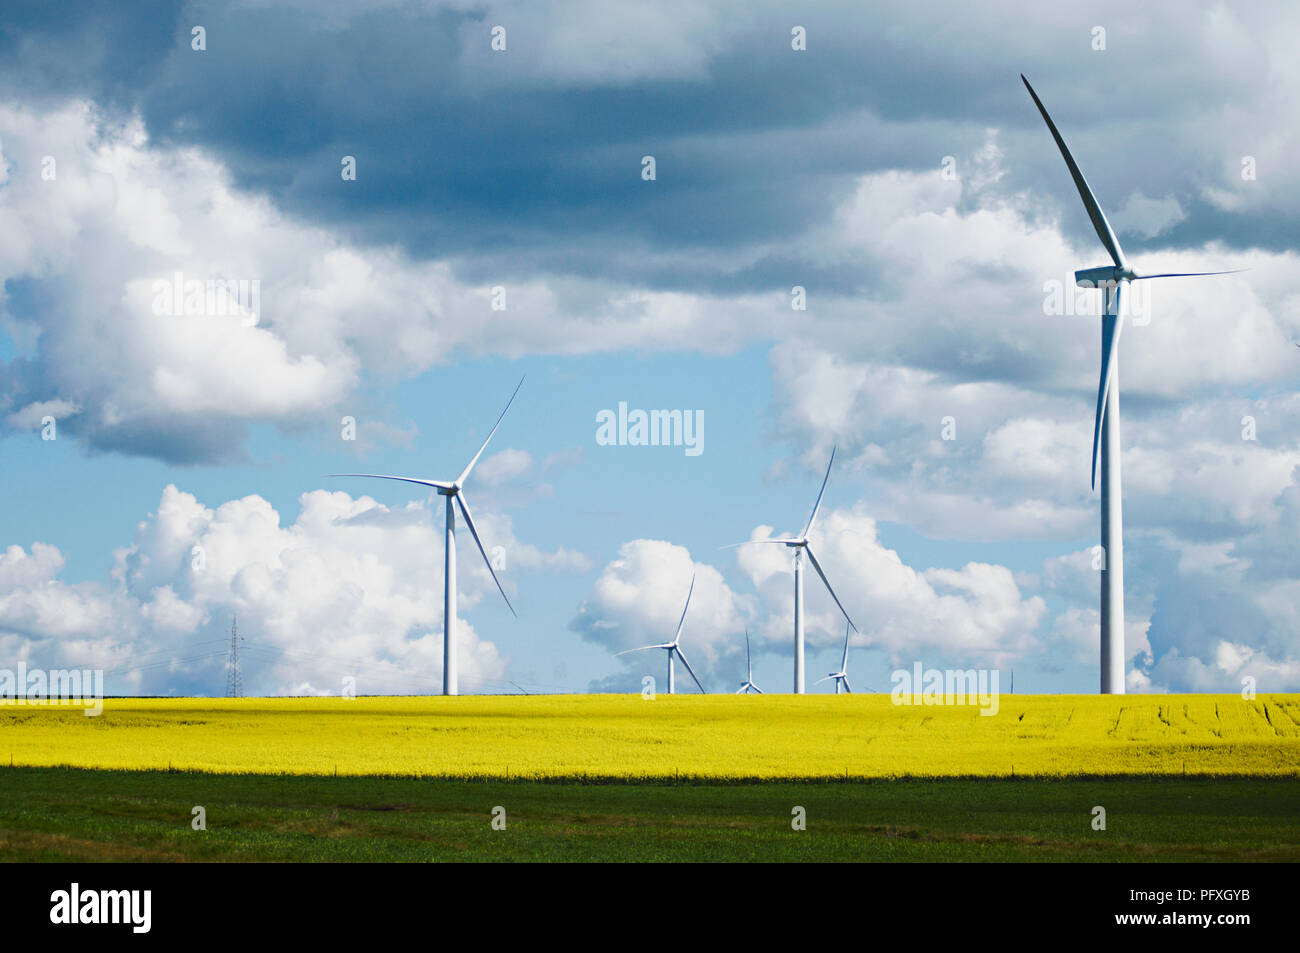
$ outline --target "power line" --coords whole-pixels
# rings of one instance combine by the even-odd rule
[[[315,664],[318,668],[336,673],[363,674],[392,682],[440,684],[438,677],[385,668],[381,660],[363,660],[297,650],[289,650],[277,645],[264,645],[254,642],[248,642],[245,651],[260,653],[268,657],[278,657],[280,661],[287,662],[299,661],[305,663]],[[560,687],[530,683],[534,692],[530,692],[517,682],[511,680],[486,678],[473,676],[463,676],[463,680],[486,686],[510,686],[526,694],[539,693],[562,693],[567,690]]]
[[[226,697],[243,697],[242,657],[249,653],[268,662],[293,663],[314,665],[325,672],[360,675],[417,690],[422,694],[428,693],[426,686],[441,685],[439,677],[394,669],[389,666],[397,663],[386,660],[339,656],[285,648],[249,640],[237,631],[237,617],[232,619],[231,636],[185,643],[186,648],[221,644],[225,648],[184,656],[173,655],[174,649],[156,649],[138,656],[135,660],[104,671],[106,676],[144,673],[163,670],[189,663],[224,657],[226,661]],[[565,687],[505,679],[498,679],[464,675],[463,680],[488,689],[511,690],[527,694],[564,693],[571,690]]]
[[[109,670],[104,674],[111,675],[126,673],[135,673],[158,669],[164,669],[178,664],[220,657],[228,657],[228,650],[223,649],[192,656],[167,658],[139,665],[128,665]],[[223,639],[218,641],[224,642],[227,640]]]

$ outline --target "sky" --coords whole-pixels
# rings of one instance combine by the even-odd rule
[[[462,691],[633,691],[664,674],[662,653],[616,653],[671,638],[693,577],[697,583],[680,645],[709,691],[734,691],[744,679],[747,629],[759,688],[789,691],[792,661],[793,567],[784,547],[727,545],[802,530],[836,451],[812,546],[854,623],[847,668],[855,690],[887,691],[895,669],[998,667],[1020,692],[1096,692],[1098,680],[1098,499],[1089,482],[1100,345],[1097,292],[1075,292],[1072,271],[1107,262],[1059,155],[1018,74],[1034,82],[1139,272],[1244,269],[1239,275],[1138,283],[1120,351],[1129,692],[1300,691],[1300,295],[1295,288],[1300,211],[1299,12],[1289,3],[991,3],[971,11],[937,3],[595,2],[82,3],[6,12],[0,44],[0,667],[103,668],[109,693],[222,695],[231,622],[238,618],[245,693],[261,694],[421,693],[441,690],[443,500],[415,485],[326,476],[351,471],[452,480],[474,455],[521,377],[523,386],[465,489],[518,618],[506,608],[468,534],[458,536]],[[601,440],[598,419],[618,410],[675,410],[700,423],[692,447]],[[845,619],[812,574],[805,576],[809,683],[838,667]],[[190,296],[194,281],[235,290]]]

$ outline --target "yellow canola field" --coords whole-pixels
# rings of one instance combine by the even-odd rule
[[[0,764],[253,773],[539,778],[745,778],[1144,775],[1300,776],[1300,695],[1267,695],[1248,702],[1237,696],[1002,696],[996,716],[981,716],[974,706],[895,706],[888,695],[859,695],[663,696],[647,701],[636,695],[181,699],[106,699],[100,716],[88,718],[78,709],[0,705]]]

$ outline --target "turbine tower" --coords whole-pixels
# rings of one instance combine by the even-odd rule
[[[373,474],[327,474],[332,477],[362,477],[401,481],[433,488],[445,499],[445,569],[444,592],[444,665],[443,694],[448,695],[459,695],[456,629],[456,607],[457,603],[456,574],[455,512],[458,507],[496,585],[512,614],[517,615],[494,571],[476,528],[463,491],[464,484],[492,438],[522,385],[522,377],[498,419],[479,450],[457,478],[451,482]]]
[[[752,665],[750,649],[750,640],[748,627],[746,627],[746,634],[747,677],[735,694],[747,694],[752,691],[752,692],[761,694],[763,692],[755,684],[752,677]]]
[[[673,640],[669,642],[644,646],[617,653],[617,655],[624,655],[633,652],[655,649],[662,649],[667,651],[667,676],[668,694],[675,694],[675,680],[674,657],[679,658],[696,684],[702,694],[707,694],[681,651],[679,644],[686,615],[695,583],[694,573],[682,615]]]
[[[852,693],[848,682],[846,670],[847,666],[847,654],[849,646],[850,629],[846,624],[845,640],[841,663],[838,671],[830,673],[815,684],[819,684],[829,679],[835,679],[835,694],[841,694],[841,686],[845,693]]]
[[[1101,371],[1095,419],[1092,461],[1092,486],[1095,491],[1099,470],[1101,481],[1101,540],[1102,550],[1100,624],[1100,690],[1102,694],[1124,694],[1125,686],[1122,525],[1118,364],[1117,346],[1122,328],[1123,304],[1129,282],[1154,278],[1203,276],[1236,273],[1232,271],[1185,273],[1137,274],[1128,264],[1115,235],[1090,188],[1050,116],[1024,74],[1020,75],[1065,161],[1095,231],[1114,264],[1075,271],[1078,286],[1104,288],[1104,313],[1102,317]]]
[[[796,537],[755,539],[725,547],[730,548],[753,543],[781,544],[793,550],[794,584],[794,660],[793,689],[796,694],[805,694],[804,661],[804,630],[802,561],[805,554],[853,631],[858,631],[830,584],[811,547],[808,536],[814,524],[833,464],[836,448],[833,448],[825,477],[810,517],[802,533]]]

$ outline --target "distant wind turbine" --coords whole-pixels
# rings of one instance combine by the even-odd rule
[[[763,692],[757,687],[752,678],[752,665],[750,649],[750,642],[748,626],[747,626],[745,634],[746,640],[747,676],[745,681],[736,692],[736,694],[746,694],[750,692],[759,693]]]
[[[1092,485],[1095,490],[1099,470],[1101,478],[1101,522],[1102,552],[1100,615],[1100,691],[1104,694],[1124,694],[1125,674],[1119,393],[1117,346],[1122,327],[1122,301],[1130,281],[1158,278],[1233,274],[1240,270],[1191,273],[1139,274],[1129,267],[1116,237],[1089,186],[1037,94],[1022,73],[1021,78],[1050,131],[1064,159],[1093,226],[1113,265],[1075,271],[1076,282],[1082,287],[1104,288],[1105,306],[1102,321],[1101,373],[1095,418],[1092,460]]]
[[[456,627],[456,607],[457,603],[456,576],[455,509],[458,505],[467,525],[496,585],[512,614],[517,615],[493,569],[476,528],[463,492],[463,486],[492,438],[522,385],[524,377],[520,381],[482,446],[457,478],[450,482],[384,475],[351,473],[326,475],[332,477],[362,477],[401,481],[433,488],[445,498],[444,657],[443,691],[445,695],[458,695],[458,669]]]
[[[805,693],[804,662],[804,633],[802,559],[805,554],[852,629],[858,631],[830,584],[810,545],[808,537],[817,515],[833,464],[836,448],[833,448],[825,477],[814,507],[804,530],[796,537],[755,539],[725,547],[730,548],[753,543],[782,544],[794,550],[794,662],[793,691],[799,694]]]
[[[694,573],[681,618],[673,639],[669,642],[644,646],[617,653],[619,655],[654,649],[662,649],[667,651],[667,676],[668,694],[675,694],[675,681],[674,656],[680,659],[702,694],[706,693],[686,659],[680,648],[679,643],[686,615],[694,588],[695,578]]]
[[[829,679],[835,679],[835,692],[838,696],[841,692],[841,685],[845,693],[851,693],[846,671],[847,665],[847,654],[849,646],[849,639],[850,631],[847,624],[841,664],[838,671],[830,673],[815,684],[819,684]]]

